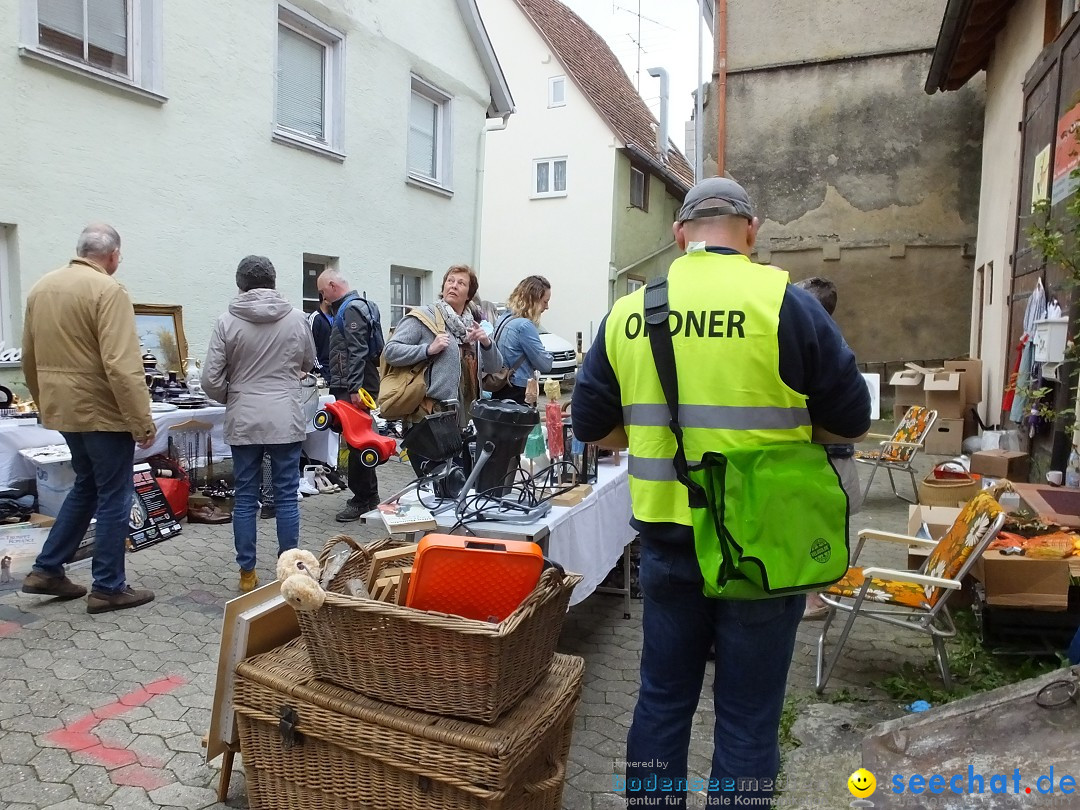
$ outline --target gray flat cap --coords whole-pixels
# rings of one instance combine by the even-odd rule
[[[714,177],[705,179],[694,186],[687,194],[678,215],[678,222],[727,215],[738,215],[751,221],[754,217],[753,206],[745,189],[737,182],[728,178]]]

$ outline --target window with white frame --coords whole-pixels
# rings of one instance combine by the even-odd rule
[[[274,140],[341,156],[344,82],[344,35],[287,3],[278,6],[278,24]]]
[[[630,203],[632,207],[635,207],[647,212],[648,210],[648,198],[649,176],[643,171],[635,167],[630,167]]]
[[[390,275],[391,287],[391,317],[390,328],[395,327],[410,309],[422,305],[423,285],[424,279],[428,272],[414,269],[392,266]]]
[[[565,106],[566,102],[566,81],[565,76],[558,76],[549,78],[548,87],[548,107],[551,108]]]
[[[448,188],[450,184],[450,96],[415,76],[412,80],[408,121],[407,159],[409,177]]]
[[[10,358],[4,353],[10,350],[12,342],[18,347],[19,336],[13,333],[12,325],[10,321],[9,307],[11,284],[10,274],[11,270],[9,251],[9,245],[14,245],[14,239],[8,237],[15,227],[0,223],[0,349],[4,350],[0,354],[0,362],[8,362]]]
[[[162,0],[21,0],[22,36],[20,55],[49,63],[123,87],[137,88],[164,102],[161,96]]]
[[[335,264],[334,260],[328,257],[318,256],[310,254],[303,254],[303,282],[302,286],[303,306],[303,312],[310,313],[319,308],[319,295],[317,280],[321,273]]]
[[[636,276],[627,276],[626,281],[627,295],[645,286],[645,281],[643,278]]]
[[[554,197],[562,197],[567,195],[567,159],[563,157],[534,160],[534,173],[533,196],[537,198]]]

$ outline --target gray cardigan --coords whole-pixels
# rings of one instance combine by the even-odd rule
[[[416,318],[406,316],[398,324],[383,351],[383,358],[390,366],[411,366],[428,359],[427,347],[435,337],[434,333]],[[428,396],[436,401],[457,400],[461,373],[460,353],[455,350],[456,342],[451,335],[451,345],[432,359],[427,372]],[[480,373],[499,371],[504,365],[502,357],[493,340],[489,349],[478,346],[478,353]],[[435,322],[434,307],[430,305],[419,308],[430,321]]]

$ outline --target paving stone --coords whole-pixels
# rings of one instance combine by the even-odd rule
[[[4,733],[0,738],[0,762],[9,765],[24,765],[29,764],[39,750],[36,745],[33,735],[27,732],[13,731]]]
[[[198,810],[216,804],[216,791],[207,788],[175,783],[148,793],[149,798],[158,804],[185,808],[189,810]]]
[[[38,778],[43,782],[65,782],[78,769],[78,765],[73,762],[71,756],[65,749],[40,749],[29,764],[34,768]]]
[[[44,807],[62,802],[73,796],[74,792],[71,785],[53,782],[39,782],[36,778],[4,787],[3,792],[6,801],[17,803],[25,803],[40,807]]]

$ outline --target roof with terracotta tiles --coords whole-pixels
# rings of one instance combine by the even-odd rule
[[[658,123],[616,57],[602,37],[571,10],[557,0],[515,0],[565,66],[570,76],[615,133],[639,162],[646,162],[670,185],[674,185],[684,193],[693,185],[694,173],[683,154],[671,143],[666,162],[661,160],[657,152],[655,128]]]

